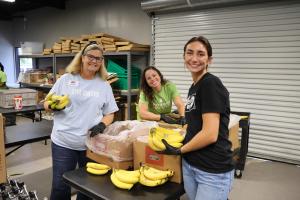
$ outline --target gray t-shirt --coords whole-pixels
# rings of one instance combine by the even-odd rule
[[[53,92],[58,95],[69,95],[70,103],[65,109],[54,113],[54,124],[51,136],[52,142],[63,147],[75,150],[86,150],[85,142],[89,129],[100,122],[103,116],[118,111],[118,109],[112,91],[111,86],[105,81],[98,76],[91,80],[85,80],[78,74],[74,75],[68,73],[59,78],[52,88],[50,92]]]

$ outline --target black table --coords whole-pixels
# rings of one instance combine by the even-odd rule
[[[16,146],[19,146],[5,154],[7,156],[18,149],[26,144],[47,139],[50,138],[51,133],[53,125],[53,121],[46,120],[42,120],[41,122],[30,123],[14,126],[5,127],[5,134],[4,138],[5,142],[5,146],[6,148]]]
[[[29,106],[25,106],[21,109],[17,110],[13,108],[0,108],[0,113],[2,113],[5,117],[18,114],[33,113],[36,111],[38,111],[40,116],[40,121],[41,119],[41,111],[45,110],[44,109],[44,106],[41,104],[37,104],[39,105]],[[34,121],[34,114],[31,119]]]
[[[63,176],[64,181],[69,185],[73,187],[88,196],[94,199],[105,200],[160,200],[167,199],[172,200],[179,199],[184,193],[184,189],[182,184],[168,182],[163,185],[155,187],[147,187],[142,185],[138,183],[130,190],[125,190],[116,188],[113,184],[110,179],[110,173],[102,176],[98,176],[87,173],[84,168],[80,168],[72,171],[66,172]]]

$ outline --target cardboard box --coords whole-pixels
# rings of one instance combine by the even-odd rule
[[[92,160],[93,160],[99,163],[108,165],[109,166],[113,168],[120,169],[125,169],[125,170],[129,169],[133,169],[133,161],[128,161],[118,162],[114,161],[110,158],[103,155],[100,155],[95,153],[90,150],[87,150],[87,152],[86,156]]]
[[[182,181],[181,159],[181,156],[167,155],[159,154],[154,151],[147,145],[147,140],[148,142],[147,136],[140,136],[136,141],[135,140],[133,145],[134,157],[134,170],[139,169],[141,165],[145,165],[153,167],[161,170],[165,170],[169,169],[175,171],[174,176],[169,180],[172,182],[181,183]]]
[[[0,183],[2,183],[7,182],[6,165],[5,146],[4,139],[4,128],[3,117],[1,113],[0,115]]]
[[[239,124],[237,124],[233,126],[229,129],[229,140],[231,141],[232,145],[232,146],[231,150],[233,151],[240,148],[241,144],[240,143],[238,134],[239,132]]]

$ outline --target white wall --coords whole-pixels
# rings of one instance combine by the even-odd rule
[[[150,44],[151,40],[151,19],[146,13],[141,10],[139,0],[73,0],[67,1],[66,10],[60,10],[53,8],[46,8],[38,9],[25,13],[26,21],[22,19],[15,19],[14,22],[13,31],[16,33],[15,38],[15,44],[18,44],[22,41],[35,41],[44,42],[46,47],[51,47],[55,41],[58,41],[60,36],[78,36],[85,34],[103,32],[124,38],[139,43]]]
[[[3,65],[5,69],[6,70],[4,70],[7,75],[7,83],[14,82],[15,82],[15,78],[14,53],[14,49],[12,44],[13,42],[12,27],[12,23],[8,21],[0,21],[0,61]]]

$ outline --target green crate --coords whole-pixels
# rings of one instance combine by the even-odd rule
[[[113,72],[118,74],[119,75],[127,74],[127,70],[126,67],[121,67],[127,65],[123,62],[116,63],[116,62],[110,59],[109,59],[107,63],[107,71],[109,72]],[[131,66],[131,73],[132,75],[136,75],[140,77],[141,71],[138,67],[133,64]]]
[[[128,90],[128,82],[127,75],[118,75],[118,81],[117,81],[113,83],[112,82],[112,86],[114,89],[127,90]],[[132,76],[131,77],[131,89],[135,89],[139,88],[139,77],[135,75],[134,75]]]
[[[127,90],[128,88],[127,73],[127,69],[126,69],[115,62],[109,59],[107,65],[107,71],[117,73],[118,75],[119,80],[113,83],[112,82],[112,87],[116,89]],[[139,88],[141,72],[141,70],[137,67],[133,65],[131,67],[131,89],[135,89]]]

